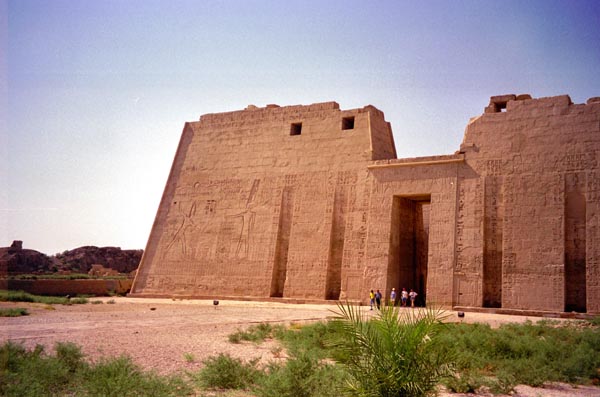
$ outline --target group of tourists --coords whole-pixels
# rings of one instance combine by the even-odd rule
[[[407,307],[408,300],[410,300],[410,306],[414,308],[416,296],[419,295],[411,288],[409,293],[406,288],[402,288],[400,296],[401,307]],[[369,298],[370,298],[370,309],[371,311],[375,305],[379,309],[381,308],[382,294],[378,288],[376,291],[370,290]],[[392,306],[396,305],[397,294],[395,288],[392,288],[390,295],[390,300],[389,304]]]

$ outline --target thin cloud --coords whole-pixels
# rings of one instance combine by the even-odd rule
[[[59,208],[51,207],[31,207],[29,208],[0,208],[0,211],[9,212],[30,211],[55,211],[59,210]]]

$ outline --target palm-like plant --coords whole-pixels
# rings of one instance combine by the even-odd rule
[[[371,397],[389,397],[403,396],[416,397],[434,395],[440,378],[450,373],[449,359],[437,345],[436,336],[442,326],[443,312],[438,309],[407,310],[389,306],[384,307],[371,319],[358,307],[347,304],[338,306],[339,312],[335,321],[343,337],[333,342],[337,350],[336,359],[346,367],[351,377],[347,385],[347,391],[350,396]]]

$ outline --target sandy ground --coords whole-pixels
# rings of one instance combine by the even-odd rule
[[[164,374],[187,370],[198,370],[204,358],[224,353],[246,360],[256,358],[265,363],[272,360],[283,360],[284,356],[274,340],[257,345],[252,343],[233,344],[228,341],[228,335],[254,324],[266,322],[277,324],[305,323],[333,317],[338,308],[334,305],[290,304],[259,302],[220,301],[218,306],[207,300],[187,300],[149,299],[117,297],[113,298],[92,298],[91,301],[101,301],[105,303],[66,306],[35,304],[0,302],[1,307],[26,307],[31,315],[22,317],[0,318],[0,343],[10,340],[23,343],[27,348],[40,344],[51,352],[56,342],[67,341],[81,346],[88,359],[97,360],[104,356],[127,355],[143,367]],[[534,397],[600,396],[600,388],[584,387],[573,388],[567,385],[558,384],[544,389],[518,386],[513,396]],[[495,326],[510,322],[539,321],[535,317],[495,315],[480,313],[466,313],[464,319],[458,319],[456,313],[449,311],[450,321],[485,322]]]

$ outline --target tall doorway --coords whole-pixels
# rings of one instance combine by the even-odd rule
[[[388,274],[388,285],[390,289],[395,288],[400,292],[404,287],[409,292],[411,288],[417,292],[416,305],[425,306],[427,290],[427,274],[428,252],[430,208],[431,199],[429,195],[408,197],[394,196],[393,200],[392,209]]]

